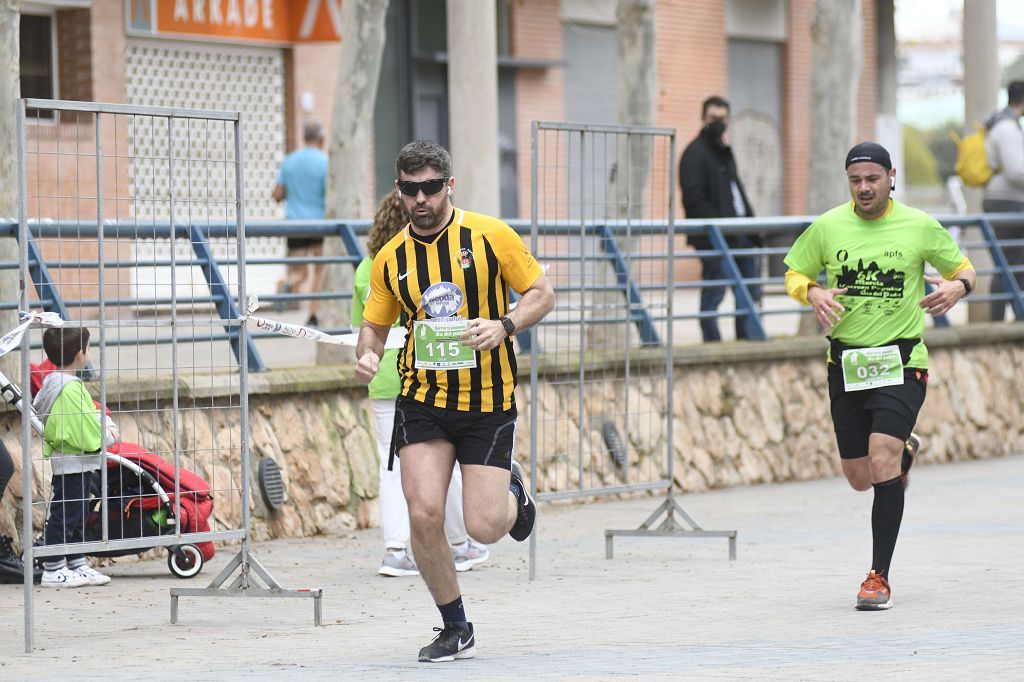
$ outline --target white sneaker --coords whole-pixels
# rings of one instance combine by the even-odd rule
[[[406,552],[402,551],[398,556],[391,552],[387,552],[378,571],[378,575],[393,577],[418,576],[419,571],[415,563],[412,559]]]
[[[42,587],[58,588],[63,587],[72,588],[81,587],[89,584],[89,579],[76,571],[64,566],[55,570],[44,570],[40,583]]]
[[[478,543],[474,540],[470,539],[463,546],[451,548],[456,569],[459,572],[471,570],[475,566],[486,561],[489,557],[489,550],[485,545]]]
[[[86,579],[88,585],[95,586],[100,586],[108,584],[111,582],[111,578],[87,565],[83,565],[73,570],[76,574]]]

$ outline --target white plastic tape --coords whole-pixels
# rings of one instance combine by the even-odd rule
[[[247,303],[245,316],[259,330],[296,338],[306,339],[314,342],[335,345],[356,346],[358,339],[358,332],[340,335],[331,335],[310,327],[267,319],[254,315],[259,306],[258,297],[254,294],[249,294]],[[385,345],[386,349],[404,347],[406,332],[405,328],[392,328],[389,332]]]
[[[51,312],[33,311],[28,312],[20,311],[19,318],[23,321],[19,326],[10,331],[0,338],[0,357],[18,348],[26,330],[33,325],[47,327],[61,327],[65,323],[58,313]]]

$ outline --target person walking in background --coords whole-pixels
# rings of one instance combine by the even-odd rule
[[[686,219],[703,218],[752,217],[754,213],[739,177],[735,160],[728,142],[727,129],[730,119],[730,106],[727,100],[714,95],[704,101],[702,107],[702,130],[685,149],[679,163],[679,180]],[[701,288],[700,311],[706,313],[717,311],[725,296],[725,287],[717,285]],[[702,279],[706,281],[720,280],[725,277],[723,258],[718,256],[702,257]],[[744,280],[760,276],[757,256],[737,256],[736,263]],[[758,235],[733,235],[726,238],[729,248],[756,248],[763,245]],[[717,317],[706,317],[699,320],[704,341],[721,341]],[[688,235],[689,243],[700,252],[715,249],[708,237],[702,235]],[[745,316],[737,315],[735,319],[736,339],[748,338]],[[754,284],[747,284],[755,304],[760,302],[761,286]]]
[[[402,392],[397,400],[392,449],[401,459],[403,488],[409,508],[412,543],[418,567],[443,621],[436,637],[418,653],[419,662],[451,661],[475,656],[475,632],[467,616],[443,526],[445,500],[456,461],[462,468],[465,521],[471,537],[490,544],[506,534],[522,542],[533,532],[537,513],[521,467],[514,459],[516,363],[511,336],[538,323],[554,307],[555,293],[536,260],[513,228],[495,218],[458,209],[450,202],[455,184],[449,152],[435,142],[414,141],[402,148],[396,161],[396,182],[411,223],[381,248],[371,264],[370,290],[357,343],[355,378],[368,384],[378,372],[389,328],[400,314],[409,334],[398,358]],[[514,309],[509,308],[509,286],[522,296]]]
[[[409,553],[410,525],[407,505],[402,487],[400,461],[396,458],[389,468],[389,458],[395,414],[395,401],[400,393],[401,381],[398,371],[398,349],[387,349],[380,358],[380,368],[368,386],[373,411],[376,439],[380,462],[379,497],[381,508],[381,526],[385,547],[385,556],[378,571],[380,575],[395,577],[419,575],[418,568]],[[370,291],[370,275],[373,259],[381,248],[407,225],[408,215],[398,190],[393,190],[380,203],[370,228],[367,243],[367,255],[356,269],[351,314],[351,327],[359,329],[363,320],[363,308]],[[450,544],[456,571],[466,571],[489,559],[489,549],[468,536],[463,517],[461,467],[456,463],[448,489],[445,511],[445,533]]]
[[[322,150],[324,138],[322,125],[314,120],[304,123],[303,131],[304,147],[287,155],[282,164],[271,197],[278,203],[284,201],[286,205],[286,218],[290,220],[319,220],[325,217],[326,182],[328,165],[327,156]],[[285,293],[313,293],[323,290],[323,267],[321,263],[311,264],[289,265]],[[323,237],[288,237],[287,241],[288,257],[310,257],[321,256],[323,252]],[[311,299],[308,306],[309,314],[306,325],[316,327],[319,323],[317,316],[319,304],[317,299]]]
[[[873,544],[871,568],[856,598],[857,610],[883,610],[891,607],[890,566],[902,520],[909,471],[922,442],[912,431],[925,398],[928,379],[928,353],[922,338],[926,312],[937,317],[945,314],[975,287],[975,270],[946,229],[934,218],[890,198],[896,180],[889,153],[880,145],[866,141],[851,148],[845,163],[852,200],[822,214],[801,234],[785,258],[787,292],[800,303],[811,306],[819,322],[829,331],[830,346],[826,361],[831,414],[843,472],[854,491],[874,490],[871,520]],[[925,262],[935,267],[943,277],[924,276]],[[817,284],[817,276],[824,269],[828,275],[825,289]],[[925,296],[925,281],[937,288]]]
[[[988,130],[985,139],[987,160],[996,173],[984,187],[983,211],[988,212],[1024,213],[1024,130],[1021,126],[1020,118],[1024,113],[1024,81],[1013,81],[1007,86],[1008,106],[994,115],[985,123]],[[999,240],[1024,240],[1024,221],[1017,223],[993,226]],[[1002,247],[1010,267],[1024,265],[1024,245]],[[990,302],[990,314],[992,322],[1005,320],[1006,300],[996,300]],[[990,294],[1004,294],[1010,291],[1001,274],[997,273],[992,276]],[[1018,272],[1014,275],[1019,288],[1024,289],[1024,272]]]

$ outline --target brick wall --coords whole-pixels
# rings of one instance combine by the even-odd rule
[[[89,101],[93,99],[92,77],[92,62],[90,9],[72,9],[56,11],[58,79],[59,95],[61,99],[81,101]]]
[[[545,68],[517,70],[516,79],[516,144],[518,152],[517,171],[519,182],[519,215],[529,219],[531,212],[531,121],[561,121],[564,117],[564,69],[559,66]],[[541,0],[515,0],[511,5],[511,51],[515,57],[560,60],[563,56],[563,38],[558,3]]]
[[[90,11],[92,43],[92,68],[93,94],[96,100],[101,102],[122,103],[126,101],[125,86],[125,19],[124,12],[125,4],[123,0],[93,0]]]
[[[810,30],[810,16],[815,0],[790,0],[788,10],[788,39],[783,51],[783,134],[784,156],[784,211],[788,214],[802,214],[806,212],[806,190],[808,173],[810,112],[811,66],[812,48]]]
[[[656,7],[659,82],[655,125],[677,129],[676,158],[700,128],[700,102],[711,93],[725,93],[728,84],[725,24],[725,0],[690,2],[686,0],[659,0]],[[58,13],[61,92],[64,97],[112,102],[124,102],[124,5],[122,0],[94,0],[90,10],[63,10]],[[789,38],[783,49],[783,101],[784,211],[797,214],[804,212],[807,180],[811,43],[808,22],[815,0],[788,0]],[[286,80],[286,138],[289,151],[301,145],[301,128],[304,116],[298,101],[304,91],[314,93],[314,116],[329,128],[336,80],[339,44],[313,43],[290,48]],[[523,68],[516,71],[517,140],[520,215],[530,215],[530,125],[532,120],[561,120],[564,116],[564,69],[557,65],[544,68]],[[560,60],[563,56],[559,3],[548,0],[512,0],[510,7],[512,53],[516,56]],[[873,138],[877,91],[875,72],[874,3],[866,0],[863,5],[864,53],[858,112],[858,138]],[[366,192],[373,192],[371,171]],[[676,208],[681,216],[681,204],[677,199]]]
[[[657,3],[658,78],[659,86],[656,125],[677,129],[676,159],[701,128],[701,103],[712,94],[726,96],[728,83],[728,55],[725,31],[725,0],[718,0],[696,3],[683,0],[663,0]],[[677,201],[677,210],[681,212],[681,201]]]
[[[655,125],[677,130],[675,162],[700,128],[700,105],[711,94],[726,94],[728,83],[728,45],[725,24],[726,0],[713,0],[697,3],[680,0],[659,0],[656,10],[658,89]],[[790,0],[788,8],[788,39],[783,48],[782,102],[783,108],[782,130],[784,165],[784,211],[792,215],[806,212],[806,192],[809,152],[811,60],[810,15],[816,0]],[[559,120],[563,112],[563,70],[554,68],[520,71],[517,77],[517,143],[519,151],[520,214],[528,217],[530,204],[530,121],[535,120]],[[512,4],[513,52],[518,56],[558,59],[562,57],[561,28],[557,4],[538,0],[518,0]],[[863,2],[864,53],[857,112],[858,138],[874,138],[877,91],[874,24],[876,11],[873,2]],[[677,215],[682,216],[681,201],[676,199]]]
[[[29,217],[58,219],[64,222],[95,221],[97,214],[94,120],[92,114],[66,114],[59,124],[30,124],[27,128],[29,194],[34,198],[28,202]],[[125,24],[123,0],[93,0],[90,9],[61,10],[57,12],[58,91],[62,99],[116,103],[125,103]],[[103,206],[105,218],[128,218],[131,211],[126,198],[128,138],[125,116],[104,115],[102,127],[104,193]],[[45,257],[52,260],[88,260],[97,258],[98,246],[95,239],[77,238],[70,229],[67,238],[40,240],[39,245]],[[68,300],[94,298],[98,291],[96,270],[51,268],[51,274]],[[106,295],[110,298],[132,295],[128,270],[108,268],[105,277]],[[107,261],[130,257],[130,242],[109,240],[104,247]],[[96,317],[95,311],[72,308],[72,317]],[[117,316],[118,310],[108,308],[107,315]]]
[[[340,43],[325,43],[295,44],[290,51],[290,59],[286,59],[286,80],[292,84],[287,88],[291,100],[288,104],[289,112],[286,122],[288,129],[286,140],[289,151],[302,146],[302,129],[304,121],[308,118],[313,118],[323,124],[326,135],[330,132],[331,117],[337,78],[340,55]],[[300,106],[300,100],[304,92],[312,93],[314,101],[313,111],[309,113],[303,112]]]
[[[857,140],[877,140],[876,119],[878,97],[876,11],[876,3],[871,0],[862,0],[862,50],[861,75],[858,89]]]

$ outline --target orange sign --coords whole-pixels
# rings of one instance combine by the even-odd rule
[[[131,32],[170,37],[184,37],[188,36],[215,37],[248,42],[273,42],[280,43],[326,41],[335,41],[340,39],[340,0],[124,0],[128,6],[128,27]]]

